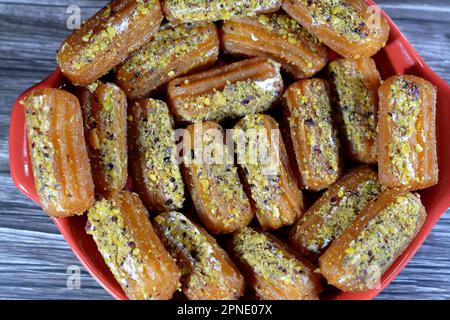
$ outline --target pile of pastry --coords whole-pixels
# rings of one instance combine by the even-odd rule
[[[36,189],[44,211],[55,218],[87,214],[87,231],[93,238],[109,269],[130,299],[170,299],[178,289],[189,299],[238,299],[246,293],[264,299],[316,299],[328,284],[346,292],[364,291],[378,286],[382,276],[418,233],[427,216],[417,191],[435,185],[438,180],[435,129],[436,88],[428,81],[411,75],[397,75],[382,81],[372,56],[385,46],[389,36],[388,22],[362,0],[209,0],[114,0],[63,41],[56,58],[64,76],[74,85],[71,89],[46,88],[33,91],[25,99],[27,136]],[[237,161],[239,151],[244,160],[262,148],[277,156],[267,161]],[[240,140],[240,150],[229,149],[230,141]],[[329,61],[331,49],[342,57]]]

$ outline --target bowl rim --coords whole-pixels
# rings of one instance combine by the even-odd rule
[[[15,185],[24,195],[40,205],[34,186],[28,179],[30,168],[24,166],[24,160],[28,153],[24,146],[25,136],[24,110],[20,102],[28,93],[35,89],[49,87],[58,87],[62,78],[61,70],[58,66],[46,79],[24,91],[14,102],[11,113],[9,135],[9,156],[10,174]],[[397,276],[422,245],[434,226],[450,205],[450,177],[439,183],[445,183],[446,192],[435,199],[433,214],[428,216],[422,229],[404,252],[384,274],[379,288],[357,293],[339,292],[330,298],[337,300],[364,300],[374,298]],[[76,240],[70,232],[70,218],[51,218],[78,259],[95,280],[113,297],[120,300],[127,299],[123,291],[105,283],[104,276],[92,261],[85,258],[78,245]],[[402,44],[410,57],[419,64],[421,71],[426,78],[438,87],[439,96],[446,97],[450,102],[450,85],[433,71],[412,46],[390,17],[371,0],[365,0],[370,5],[374,5],[387,20],[391,29],[390,36],[394,35]],[[450,126],[445,135],[450,138]],[[450,106],[448,102],[446,111],[450,113]],[[450,146],[448,151],[450,155]],[[438,157],[441,159],[442,154]]]

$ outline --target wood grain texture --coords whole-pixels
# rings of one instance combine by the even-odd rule
[[[46,76],[55,68],[55,52],[61,42],[70,31],[66,28],[66,8],[73,3],[80,6],[83,19],[88,18],[107,1],[83,0],[0,0],[0,299],[110,299],[109,295],[81,267],[81,289],[67,289],[68,266],[81,266],[50,219],[36,205],[19,193],[12,183],[9,173],[8,154],[8,137],[10,106],[20,93]],[[425,60],[445,80],[450,82],[450,0],[379,0],[378,4],[390,15]],[[450,216],[447,212],[439,222],[421,249],[402,272],[377,299],[450,299]]]

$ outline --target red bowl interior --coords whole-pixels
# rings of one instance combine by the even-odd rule
[[[349,299],[353,300],[372,299],[394,279],[417,251],[428,235],[433,227],[440,217],[450,205],[450,143],[450,127],[447,122],[450,118],[450,86],[432,71],[429,67],[412,47],[390,18],[383,12],[382,14],[388,19],[391,29],[390,37],[386,47],[376,54],[374,58],[383,79],[396,74],[410,74],[423,77],[438,87],[437,108],[437,138],[440,173],[439,184],[432,188],[420,192],[425,206],[427,210],[428,216],[424,226],[412,243],[383,276],[380,288],[361,293],[348,293],[336,292],[327,294],[327,298],[334,299]],[[28,197],[39,204],[39,200],[36,194],[26,140],[24,107],[19,103],[32,89],[47,87],[60,87],[63,83],[63,78],[59,67],[45,80],[21,94],[15,102],[12,108],[9,143],[10,170],[12,178],[18,189]],[[77,217],[52,219],[77,257],[92,276],[116,299],[126,299],[125,295],[105,264],[92,238],[85,233],[86,216]],[[366,1],[373,6],[373,1]]]

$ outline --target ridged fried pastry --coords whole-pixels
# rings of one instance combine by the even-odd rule
[[[148,218],[148,213],[137,195],[129,192],[124,191],[109,198],[98,200],[88,213],[87,233],[93,236],[95,242],[107,265],[129,299],[138,300],[163,300],[172,298],[173,293],[178,289],[180,274],[179,270],[160,240],[157,236]]]
[[[435,86],[422,78],[406,75],[392,77],[383,82],[379,90],[380,103],[378,127],[378,153],[379,177],[382,184],[388,187],[412,190],[425,189],[438,183],[438,165],[436,144],[436,100],[437,90]]]
[[[129,125],[129,141],[130,173],[132,178],[134,190],[139,194],[144,204],[149,210],[161,212],[163,211],[180,209],[183,205],[184,201],[184,186],[177,158],[177,151],[175,141],[175,132],[173,128],[173,122],[166,104],[162,101],[153,99],[147,99],[132,103],[129,115],[130,120]]]
[[[109,83],[105,84],[99,84],[92,93],[88,89],[84,89],[81,98],[86,142],[88,149],[96,192],[104,195],[123,190],[127,181],[128,172],[127,127],[127,102],[125,94],[120,88],[113,84]]]
[[[248,225],[254,216],[249,200],[240,181],[236,166],[229,160],[231,153],[224,143],[224,133],[221,126],[211,121],[188,126],[186,133],[190,138],[190,143],[184,147],[187,154],[183,164],[183,174],[199,217],[208,231],[215,234],[224,233],[231,233]],[[188,137],[184,136],[183,141],[187,144]]]
[[[129,98],[134,99],[143,99],[159,89],[170,81],[184,74],[211,66],[217,60],[219,53],[219,40],[216,26],[212,23],[208,23],[187,24],[183,24],[173,27],[167,27],[157,32],[154,39],[134,54],[122,65],[115,72],[115,76],[118,84],[126,93]]]
[[[270,58],[281,64],[282,68],[297,79],[302,79],[311,77],[323,68],[327,62],[328,53],[326,47],[318,41],[316,37],[312,35],[298,23],[286,14],[281,12],[267,14],[261,14],[254,17],[246,17],[225,21],[222,26],[222,38],[224,50],[228,53],[250,57],[263,57]]]
[[[249,192],[259,223],[263,229],[278,229],[283,226],[291,225],[297,221],[303,213],[303,197],[289,162],[287,153],[276,121],[271,116],[260,114],[251,114],[239,121],[235,127],[235,139],[237,143],[238,162],[244,173],[245,185]]]
[[[300,80],[289,87],[284,94],[284,105],[283,112],[285,120],[288,126],[288,138],[293,149],[301,179],[301,183],[306,190],[319,191],[328,187],[336,181],[342,175],[342,161],[339,149],[339,142],[333,121],[329,95],[328,83],[320,79],[310,79],[308,80]]]
[[[94,186],[83,130],[83,121],[79,101],[74,95],[62,90],[50,88],[33,90],[22,102],[26,109],[26,119],[27,137],[35,184],[36,190],[43,209],[52,217],[64,217],[83,214],[94,203]]]
[[[426,218],[426,212],[420,200],[419,195],[397,190],[387,190],[380,195],[377,200],[373,202],[359,215],[348,229],[337,239],[333,243],[319,259],[320,271],[330,284],[346,292],[360,292],[375,288],[379,284],[384,273],[409,245],[421,228]]]
[[[254,58],[214,68],[204,72],[176,79],[169,83],[168,90],[168,101],[175,118],[178,122],[219,121],[238,118],[256,112],[262,112],[270,108],[279,98],[283,90],[283,82],[280,72],[280,65],[270,59]]]
[[[125,60],[128,55],[141,47],[153,38],[154,33],[158,30],[163,17],[159,1],[155,0],[114,0],[72,33],[62,44],[57,55],[57,61],[64,75],[74,84],[80,86],[86,86],[95,81]]]
[[[389,36],[390,28],[387,21],[375,7],[371,7],[363,0],[287,0],[283,2],[283,9],[292,17],[329,47],[342,56],[347,58],[356,59],[372,56],[385,46]]]
[[[237,299],[243,294],[244,288],[244,279],[240,272],[224,250],[220,248],[215,239],[199,226],[192,222],[182,214],[173,211],[162,214],[155,218],[155,229],[167,249],[175,259],[183,273],[182,281],[182,288],[185,295],[191,300],[232,300]]]
[[[266,233],[258,232],[250,228],[245,228],[234,234],[231,243],[231,250],[239,263],[248,283],[255,292],[258,297],[264,300],[317,300],[321,291],[320,280],[319,275],[314,273],[312,265],[305,260],[301,260],[290,252],[286,246],[274,237]]]
[[[338,59],[330,63],[328,67],[329,76],[335,99],[334,103],[338,121],[337,125],[340,129],[346,156],[351,160],[360,163],[373,164],[377,163],[377,129],[378,97],[378,90],[381,79],[374,60],[370,58],[363,58],[358,60],[344,59]]]

